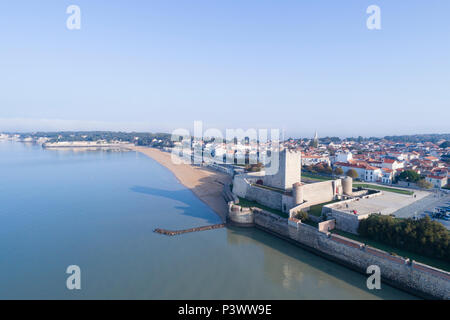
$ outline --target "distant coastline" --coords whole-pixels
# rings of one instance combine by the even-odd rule
[[[42,144],[43,148],[51,149],[56,148],[132,148],[134,145],[130,143],[122,142],[110,142],[110,143],[102,141],[62,141],[60,142],[46,142]]]
[[[192,191],[200,200],[206,204],[224,221],[225,221],[228,209],[228,207],[223,197],[223,184],[231,182],[231,177],[225,174],[207,169],[193,166],[188,164],[174,164],[171,157],[171,154],[155,148],[143,147],[136,146],[131,149],[146,155],[151,158],[171,171],[180,183]]]

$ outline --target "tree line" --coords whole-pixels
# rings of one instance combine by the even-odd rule
[[[411,143],[424,142],[430,142],[435,143],[441,140],[450,140],[450,134],[448,133],[446,134],[421,134],[411,135],[389,136],[385,136],[384,139],[395,142],[407,142]]]
[[[35,138],[45,137],[49,139],[49,142],[74,141],[93,141],[104,140],[109,142],[116,141],[128,142],[143,146],[151,146],[156,147],[173,146],[172,138],[171,134],[165,133],[130,132],[110,131],[61,131],[59,132],[45,132],[23,133],[19,135],[22,138],[30,137]]]
[[[433,258],[437,258],[450,262],[450,232],[441,224],[431,220],[429,216],[419,220],[407,219],[400,219],[390,216],[373,214],[366,219],[360,221],[358,231],[361,236],[401,249],[403,249]]]

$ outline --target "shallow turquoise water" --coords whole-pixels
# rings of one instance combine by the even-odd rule
[[[85,298],[114,299],[387,299],[408,299],[412,296],[383,284],[380,291],[371,291],[366,288],[366,277],[310,253],[256,229],[220,229],[169,237],[153,233],[154,228],[177,229],[219,223],[220,219],[188,190],[179,184],[171,172],[151,159],[134,152],[114,152],[100,151],[78,152],[58,150],[45,150],[37,145],[0,141],[0,299],[22,298],[59,299]],[[65,269],[70,265],[78,265],[81,269],[81,290],[67,290]]]

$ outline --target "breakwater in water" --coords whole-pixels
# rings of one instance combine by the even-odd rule
[[[173,236],[187,233],[203,231],[215,229],[224,228],[226,224],[222,223],[224,224],[218,224],[206,226],[192,228],[180,230],[169,230],[158,228],[154,230],[154,232],[170,236]]]

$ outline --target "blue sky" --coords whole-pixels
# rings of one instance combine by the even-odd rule
[[[415,1],[344,0],[340,1],[236,0],[170,0],[150,1],[54,0],[28,1],[17,0],[0,2],[0,131],[98,129],[152,131],[170,131],[177,128],[192,128],[194,120],[202,120],[205,128],[281,128],[290,136],[309,137],[317,130],[319,135],[356,136],[449,132],[450,100],[450,2],[445,0]],[[81,8],[81,30],[67,30],[66,25],[66,8],[73,3]],[[366,26],[366,8],[373,3],[381,8],[381,30],[368,30]]]

